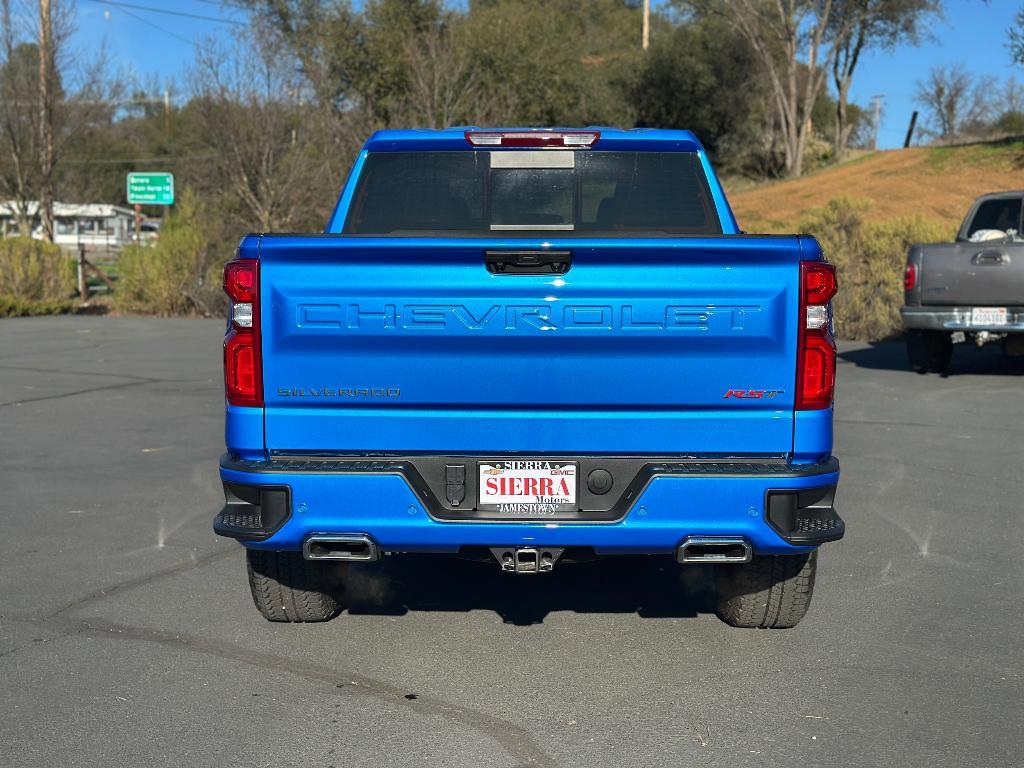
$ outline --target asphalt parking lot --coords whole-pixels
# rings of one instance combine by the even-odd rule
[[[501,575],[496,567],[448,560],[395,559],[365,573],[364,598],[338,619],[324,625],[272,625],[251,606],[240,547],[211,533],[210,521],[222,502],[216,464],[223,443],[218,321],[71,317],[0,321],[0,763],[12,766],[523,766],[779,766],[1017,766],[1021,764],[1024,554],[1020,520],[1024,483],[1024,361],[1004,359],[996,349],[957,348],[949,377],[918,376],[905,369],[901,346],[850,344],[841,347],[836,450],[844,468],[837,505],[848,523],[847,539],[824,548],[814,605],[803,623],[792,631],[735,631],[709,613],[702,570],[680,573],[640,560],[577,565],[534,580]]]

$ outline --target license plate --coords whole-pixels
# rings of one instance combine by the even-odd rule
[[[478,464],[478,509],[495,511],[513,515],[543,515],[561,511],[578,509],[577,498],[577,466],[576,462],[536,460],[483,461]]]
[[[1007,308],[973,308],[971,316],[971,326],[1001,326],[1007,324]]]

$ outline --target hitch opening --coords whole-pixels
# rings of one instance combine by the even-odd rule
[[[505,572],[520,574],[534,574],[551,572],[555,564],[564,551],[564,548],[505,547],[491,547],[490,551]]]

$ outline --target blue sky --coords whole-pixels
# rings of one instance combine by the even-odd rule
[[[884,148],[901,145],[912,110],[915,81],[924,77],[933,65],[961,62],[977,75],[992,75],[1003,81],[1013,74],[1024,82],[1024,68],[1013,64],[1005,45],[1006,31],[1024,0],[947,0],[945,19],[932,24],[931,38],[919,47],[891,52],[871,52],[863,59],[852,87],[852,99],[867,106],[874,94],[887,94],[878,144]],[[78,0],[78,46],[91,49],[101,40],[105,40],[113,66],[132,70],[141,79],[154,74],[161,80],[171,77],[181,83],[193,50],[193,41],[208,35],[237,35],[244,28],[225,22],[245,20],[244,12],[213,0],[117,0],[131,6],[141,6],[221,19],[221,22],[184,16],[175,16],[89,0]]]
[[[1019,9],[1024,7],[1024,0],[991,0],[990,4],[979,0],[947,0],[944,20],[933,23],[931,30],[932,38],[916,48],[905,48],[891,53],[873,52],[861,62],[851,88],[853,100],[866,106],[874,94],[887,94],[879,138],[879,147],[901,146],[914,106],[913,100],[916,81],[924,78],[933,66],[961,62],[975,75],[993,75],[1002,83],[1012,75],[1024,83],[1024,67],[1013,64],[1006,43],[1006,33]]]

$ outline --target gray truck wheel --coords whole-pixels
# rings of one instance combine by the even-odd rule
[[[908,330],[905,335],[908,357],[911,368],[918,373],[924,374],[929,372],[944,373],[948,368],[951,360],[953,349],[951,334],[942,331]]]
[[[817,560],[817,551],[806,554],[771,556],[757,556],[749,563],[738,565],[719,565],[715,567],[717,594],[717,614],[725,622],[734,627],[757,628],[790,628],[796,626],[808,610],[813,594]]]
[[[314,562],[306,561],[299,552],[271,552],[248,549],[247,554],[247,569],[253,600],[260,613],[269,621],[282,622],[317,622],[329,620],[338,614],[342,607],[336,596],[344,573],[344,564]]]

